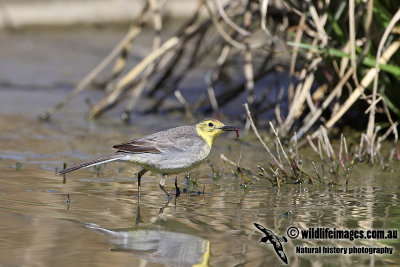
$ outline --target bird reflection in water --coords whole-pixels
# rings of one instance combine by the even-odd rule
[[[176,221],[170,220],[167,221],[164,216],[164,208],[168,206],[169,201],[165,206],[161,208],[159,213],[161,220],[159,224],[144,224],[140,223],[140,206],[138,206],[138,212],[135,227],[122,229],[107,229],[95,224],[86,223],[85,226],[86,227],[100,233],[109,239],[109,243],[114,246],[113,251],[129,252],[150,262],[174,266],[208,266],[208,262],[210,255],[210,244],[208,240],[202,238],[189,233],[195,231],[188,226]],[[182,233],[182,229],[187,230]]]

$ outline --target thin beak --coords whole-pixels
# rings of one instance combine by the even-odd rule
[[[235,131],[238,138],[239,138],[239,132],[237,128],[230,126],[225,126],[218,128],[223,131]]]
[[[234,131],[238,130],[234,127],[230,126],[225,126],[218,128],[223,131]]]

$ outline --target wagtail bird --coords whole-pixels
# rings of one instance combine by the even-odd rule
[[[125,161],[133,163],[143,168],[138,174],[138,194],[140,197],[140,181],[142,176],[149,171],[163,175],[158,186],[169,196],[167,192],[164,188],[167,176],[171,174],[176,174],[188,171],[197,166],[205,160],[209,154],[215,138],[225,131],[235,131],[239,138],[239,134],[237,128],[225,125],[220,121],[213,119],[207,119],[193,125],[184,126],[173,128],[159,132],[125,143],[113,146],[117,151],[115,154],[107,155],[91,161],[82,163],[60,171],[59,174],[62,175],[83,168],[85,168],[113,161]]]

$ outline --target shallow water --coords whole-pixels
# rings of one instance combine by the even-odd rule
[[[109,164],[99,170],[86,169],[67,175],[65,180],[55,173],[55,168],[61,168],[64,161],[70,164],[92,158],[97,155],[109,153],[113,144],[158,130],[182,123],[176,118],[165,122],[166,117],[145,117],[144,127],[126,126],[114,121],[83,122],[79,102],[67,115],[58,115],[49,123],[38,122],[35,117],[42,106],[40,94],[17,91],[8,91],[3,89],[3,97],[10,103],[21,94],[38,105],[32,112],[24,115],[5,105],[1,107],[0,123],[2,130],[0,141],[1,152],[0,175],[1,190],[0,195],[0,263],[5,266],[38,265],[87,265],[106,266],[110,265],[185,266],[206,262],[213,266],[259,266],[283,264],[270,245],[259,243],[262,234],[253,225],[254,221],[260,223],[278,235],[287,235],[286,230],[293,225],[303,230],[312,227],[327,227],[341,229],[399,229],[400,214],[398,197],[400,192],[398,163],[393,163],[388,171],[382,172],[379,168],[360,165],[354,168],[347,185],[328,186],[324,185],[287,185],[279,190],[260,178],[246,189],[241,186],[242,181],[233,174],[234,168],[220,159],[220,152],[235,161],[243,146],[242,166],[256,169],[257,164],[266,162],[267,157],[256,140],[246,139],[242,143],[232,134],[227,134],[218,140],[208,161],[191,173],[198,183],[197,189],[205,194],[184,194],[169,201],[158,187],[159,176],[148,173],[143,178],[140,206],[137,196],[136,167],[121,163]],[[363,240],[354,241],[289,239],[283,247],[291,265],[347,265],[394,264],[400,260],[398,240],[391,241]],[[301,255],[295,251],[296,246],[387,247],[395,248],[394,255]],[[179,184],[182,189],[186,187],[184,175],[179,175]],[[173,176],[167,182],[167,190],[173,191]],[[219,175],[214,177],[210,162]],[[52,99],[52,94],[47,92],[47,99]],[[54,92],[54,97],[61,93]]]
[[[55,168],[61,168],[64,162],[72,164],[110,153],[113,145],[159,130],[188,123],[178,115],[134,116],[132,126],[123,125],[112,115],[93,122],[84,120],[81,115],[88,110],[82,100],[87,96],[98,100],[98,92],[91,92],[71,102],[68,107],[55,115],[51,122],[39,122],[35,117],[66,94],[65,84],[56,84],[45,69],[37,72],[50,80],[36,78],[41,86],[54,88],[32,90],[29,85],[33,76],[23,78],[19,87],[2,87],[0,93],[0,266],[116,266],[120,265],[143,266],[191,266],[195,264],[218,266],[262,266],[283,264],[271,245],[258,242],[264,235],[254,227],[253,223],[258,222],[279,236],[288,236],[287,229],[294,226],[304,230],[313,227],[368,230],[377,229],[399,229],[400,215],[399,201],[400,187],[399,163],[394,161],[384,173],[377,167],[358,165],[353,169],[347,185],[339,181],[341,185],[287,185],[277,189],[261,178],[250,177],[253,183],[246,188],[240,185],[244,183],[234,175],[235,168],[219,158],[221,153],[235,162],[238,158],[243,147],[242,167],[250,168],[256,177],[258,164],[266,164],[268,157],[256,139],[238,138],[232,133],[219,138],[208,160],[190,174],[196,179],[198,194],[185,193],[169,201],[158,186],[160,176],[148,173],[142,179],[142,196],[139,203],[137,196],[137,167],[121,163],[108,164],[98,169],[85,169],[69,174],[64,178],[55,173]],[[291,266],[351,265],[362,266],[396,265],[400,260],[400,240],[306,240],[288,238],[288,242],[281,244]],[[296,247],[383,247],[394,248],[393,255],[355,254],[351,255],[305,254],[296,253]],[[81,66],[64,71],[66,84],[87,71]],[[315,156],[307,149],[300,151],[306,166]],[[183,173],[178,178],[180,189],[187,187]],[[169,177],[166,187],[171,192],[174,187],[174,177]],[[95,61],[89,54],[86,59],[93,65]],[[20,68],[25,64],[15,62]],[[102,59],[101,52],[96,58]],[[49,66],[42,62],[40,66]],[[0,69],[6,68],[0,63]]]

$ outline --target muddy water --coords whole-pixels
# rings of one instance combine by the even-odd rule
[[[197,187],[187,183],[183,175],[178,176],[180,189],[190,187],[205,194],[184,193],[177,198],[168,199],[158,187],[159,176],[148,172],[142,179],[142,197],[139,205],[137,196],[136,166],[119,163],[108,164],[98,169],[85,169],[63,177],[55,174],[55,168],[61,168],[64,162],[71,164],[91,159],[99,155],[110,153],[112,145],[159,130],[188,123],[178,115],[141,116],[134,114],[132,126],[123,125],[112,115],[95,122],[86,122],[81,116],[88,110],[83,98],[99,99],[97,92],[91,92],[72,102],[49,123],[37,122],[36,116],[67,93],[68,83],[79,79],[108,49],[85,48],[77,39],[71,40],[60,34],[58,43],[63,51],[53,56],[37,53],[37,47],[28,42],[22,45],[24,36],[12,36],[23,49],[39,65],[35,65],[36,74],[25,64],[26,58],[20,62],[13,60],[19,53],[1,55],[10,58],[0,65],[0,69],[7,69],[13,74],[18,70],[20,75],[7,75],[8,82],[20,85],[0,87],[0,266],[179,266],[191,266],[197,264],[217,266],[262,266],[283,264],[271,245],[258,242],[264,235],[254,227],[253,223],[258,222],[279,236],[286,236],[288,241],[281,244],[291,266],[311,266],[334,265],[377,266],[400,263],[400,244],[399,240],[316,240],[290,239],[286,230],[293,226],[303,230],[312,227],[367,230],[378,229],[400,229],[400,213],[399,203],[400,185],[400,165],[395,162],[385,171],[364,164],[354,168],[347,184],[331,186],[321,185],[288,185],[277,189],[261,178],[256,179],[251,175],[252,184],[245,188],[241,186],[243,182],[234,175],[234,167],[220,158],[221,153],[235,162],[243,147],[242,167],[250,168],[256,178],[258,164],[265,164],[268,158],[256,139],[236,138],[234,134],[226,134],[218,140],[207,162],[191,172],[192,177],[196,179]],[[394,248],[393,255],[365,254],[300,254],[295,247]],[[74,59],[65,55],[73,41],[86,53],[82,60],[86,65],[68,69]],[[300,150],[305,164],[316,157],[308,150]],[[54,64],[64,66],[63,76],[50,66]],[[173,191],[173,176],[167,182],[167,190]],[[55,43],[45,43],[40,46],[52,50]],[[56,77],[63,77],[64,83],[59,84]],[[38,37],[33,33],[29,38],[30,42]],[[9,44],[5,46],[10,50],[16,48]],[[37,84],[39,88],[30,88],[32,83]],[[64,63],[48,61],[62,59]],[[87,36],[81,33],[83,39]]]

